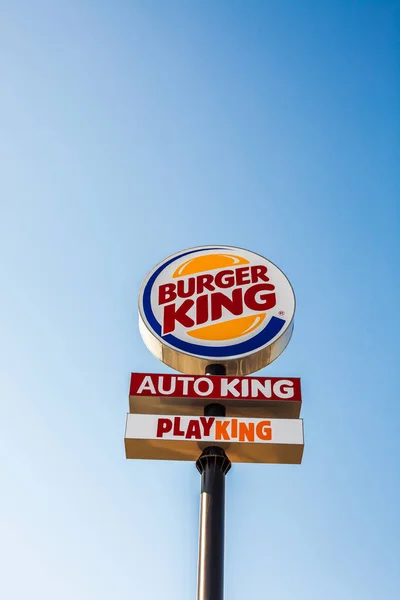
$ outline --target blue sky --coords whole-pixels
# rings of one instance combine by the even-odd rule
[[[298,302],[294,337],[284,354],[261,374],[302,377],[306,447],[302,466],[235,465],[227,479],[226,599],[267,598],[310,600],[396,600],[400,594],[399,441],[399,407],[396,371],[399,339],[398,216],[400,147],[399,84],[399,2],[379,1],[204,1],[21,1],[0,3],[1,132],[1,197],[0,393],[2,412],[0,439],[1,596],[10,600],[26,598],[103,600],[128,598],[186,600],[196,593],[199,476],[193,464],[125,461],[123,438],[130,371],[168,372],[144,347],[137,329],[137,293],[144,275],[162,258],[187,247],[205,244],[234,244],[263,254],[282,268],[294,286]]]

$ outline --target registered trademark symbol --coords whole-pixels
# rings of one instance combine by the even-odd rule
[[[285,315],[285,311],[281,311],[283,310],[279,311],[279,313],[277,313],[281,316],[284,316]]]

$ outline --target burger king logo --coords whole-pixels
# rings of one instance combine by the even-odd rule
[[[157,265],[148,275],[143,283],[139,296],[140,331],[147,346],[158,358],[170,366],[184,372],[203,373],[208,363],[220,363],[226,366],[228,374],[247,374],[266,366],[280,354],[288,343],[292,332],[295,301],[293,290],[286,276],[272,263],[263,257],[247,250],[226,246],[204,246],[186,250],[169,257]]]

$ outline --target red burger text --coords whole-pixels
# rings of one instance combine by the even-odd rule
[[[254,312],[266,311],[274,307],[276,303],[275,287],[270,283],[267,274],[267,266],[259,265],[222,270],[214,274],[210,273],[179,279],[178,281],[160,285],[158,289],[158,302],[160,306],[164,305],[163,322],[163,335],[174,332],[177,322],[187,329],[210,322],[215,322],[221,319],[224,309],[235,316],[242,316],[245,307]],[[228,293],[218,290],[228,290],[234,288]],[[194,307],[194,314],[188,314]]]

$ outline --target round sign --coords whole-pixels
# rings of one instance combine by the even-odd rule
[[[165,259],[150,272],[142,284],[139,296],[139,328],[145,344],[154,355],[169,366],[184,373],[203,374],[208,364],[223,364],[228,375],[245,375],[263,368],[279,356],[289,342],[292,333],[295,308],[295,297],[289,281],[280,269],[263,257],[251,251],[229,246],[202,246],[181,251]]]

